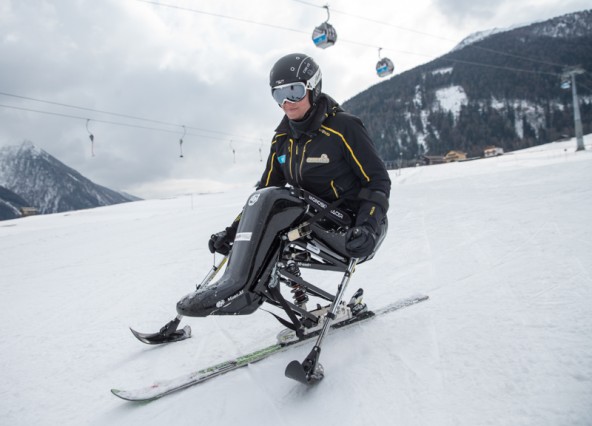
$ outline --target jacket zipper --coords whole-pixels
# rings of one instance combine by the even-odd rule
[[[299,173],[300,175],[300,180],[303,180],[302,170],[303,166],[303,162],[304,162],[307,144],[311,142],[312,140],[313,139],[309,139],[304,145],[302,155],[302,157],[300,161]]]

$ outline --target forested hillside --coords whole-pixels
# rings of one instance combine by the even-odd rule
[[[471,156],[482,156],[484,147],[494,145],[509,151],[541,144],[574,135],[572,91],[561,87],[564,72],[572,67],[579,67],[586,72],[577,76],[577,83],[584,133],[592,133],[592,50],[592,9],[492,35],[469,44],[464,44],[442,57],[376,85],[346,102],[343,107],[361,117],[368,128],[384,160],[393,161],[402,159],[408,162],[415,161],[423,154],[444,155],[450,150],[461,150]]]

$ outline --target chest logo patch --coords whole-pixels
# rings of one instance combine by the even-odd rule
[[[307,163],[326,164],[330,163],[330,159],[329,159],[328,155],[323,153],[320,157],[307,157],[306,161]]]
[[[280,164],[284,164],[286,161],[286,155],[282,155],[278,157],[277,158],[277,159]]]

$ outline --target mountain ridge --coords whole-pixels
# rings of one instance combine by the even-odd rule
[[[444,155],[451,150],[461,150],[472,156],[482,156],[484,147],[491,145],[498,146],[508,151],[534,146],[574,134],[572,97],[571,91],[560,89],[561,75],[565,67],[577,65],[592,71],[592,10],[586,10],[495,33],[375,85],[344,102],[344,108],[362,119],[375,143],[382,158],[388,162],[401,160],[407,164],[415,164],[423,155]],[[592,93],[586,84],[578,88],[584,133],[592,132]],[[579,78],[590,78],[588,73]]]
[[[109,205],[137,200],[138,198],[118,192],[95,183],[38,147],[29,141],[25,141],[21,145],[0,147],[0,186],[15,194],[28,203],[28,207],[34,207],[42,214],[70,211]],[[11,217],[1,215],[0,219],[6,219]],[[17,209],[23,207],[14,205]],[[9,202],[4,199],[5,204]]]

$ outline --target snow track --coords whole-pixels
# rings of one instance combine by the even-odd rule
[[[174,317],[176,301],[193,289],[213,263],[206,242],[212,232],[225,228],[240,210],[252,189],[166,200],[154,200],[64,214],[33,217],[0,223],[0,346],[2,377],[0,384],[0,417],[6,425],[161,425],[226,424],[299,426],[305,421],[329,425],[592,425],[592,278],[592,151],[573,153],[576,141],[567,141],[485,160],[404,170],[393,178],[389,234],[376,258],[358,267],[345,299],[360,286],[365,288],[365,301],[374,308],[413,293],[430,294],[430,302],[347,329],[325,340],[322,359],[327,375],[316,387],[305,387],[283,377],[284,368],[291,359],[303,359],[311,348],[305,345],[181,393],[146,405],[130,405],[113,398],[108,389],[119,384],[143,386],[146,381],[173,377],[273,342],[280,325],[267,313],[259,311],[250,316],[183,319],[194,330],[192,339],[162,347],[148,347],[137,342],[126,327],[152,331]],[[318,284],[333,289],[340,277],[318,273]]]

